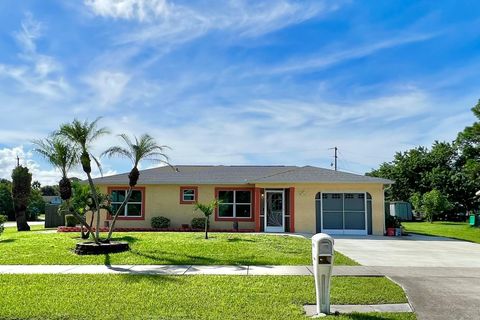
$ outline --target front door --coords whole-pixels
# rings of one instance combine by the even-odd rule
[[[265,190],[265,201],[264,206],[265,210],[264,214],[265,216],[265,232],[285,232],[285,213],[284,190]]]

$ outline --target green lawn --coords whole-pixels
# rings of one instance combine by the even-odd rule
[[[58,233],[35,226],[31,232],[17,232],[15,228],[6,228],[5,233],[0,236],[0,264],[173,264],[236,265],[240,264],[249,265],[307,265],[311,263],[311,244],[310,240],[298,237],[266,235],[251,235],[235,233],[210,233],[210,240],[205,240],[202,233],[163,232],[144,232],[118,233],[114,234],[117,240],[129,241],[132,249],[128,252],[108,255],[94,256],[79,256],[74,254],[72,250],[77,242],[81,241],[78,233]],[[354,261],[338,253],[335,257],[335,265],[357,265]]]
[[[438,221],[433,223],[425,222],[402,222],[402,224],[405,228],[407,232],[417,233],[427,235],[440,236],[458,239],[473,242],[480,243],[480,228],[476,227],[471,227],[468,223],[460,222],[448,222]]]
[[[169,276],[111,275],[0,275],[1,298],[0,303],[0,319],[7,319],[156,319],[308,319],[303,315],[302,304],[313,304],[315,300],[312,276]],[[406,302],[406,298],[401,288],[385,278],[347,277],[333,277],[331,303],[340,304],[392,303]],[[330,317],[334,319],[415,319],[414,314],[357,314],[352,316]]]

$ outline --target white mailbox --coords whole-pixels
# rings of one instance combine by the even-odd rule
[[[330,314],[330,283],[334,257],[334,239],[330,236],[323,233],[313,235],[312,240],[312,253],[313,271],[315,279],[317,315]]]

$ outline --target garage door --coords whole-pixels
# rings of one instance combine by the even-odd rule
[[[317,198],[317,232],[321,232],[329,234],[366,235],[368,234],[367,225],[367,201],[366,193],[321,193]]]

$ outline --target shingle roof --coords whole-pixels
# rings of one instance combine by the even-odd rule
[[[266,183],[371,183],[392,184],[393,181],[385,179],[366,176],[310,166],[299,167],[297,166],[226,166],[178,165],[175,170],[169,167],[159,167],[140,171],[139,185],[158,184],[243,184]],[[128,173],[121,174],[93,179],[96,184],[118,184],[120,185],[128,183]]]

